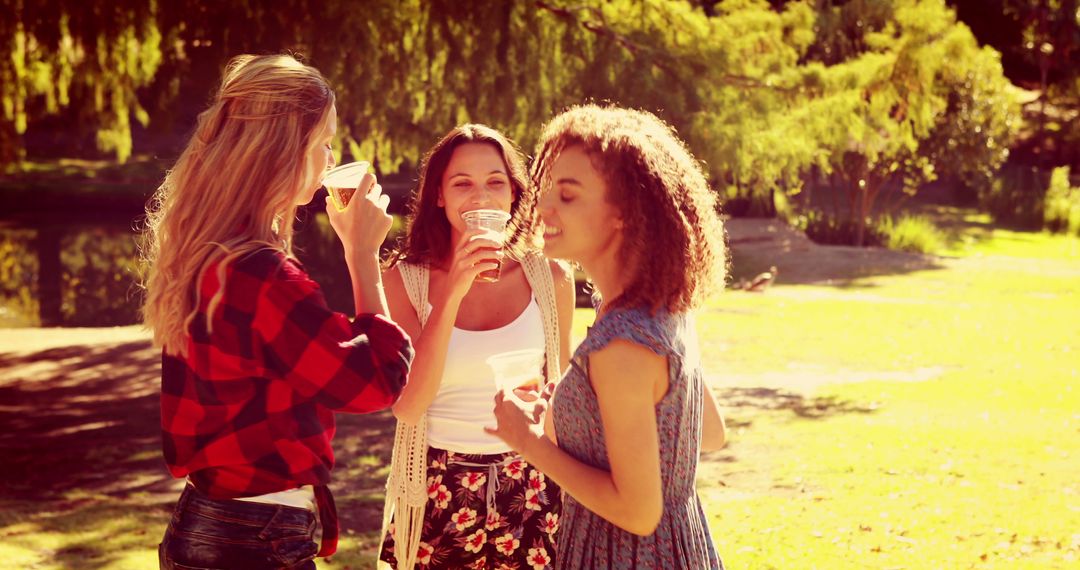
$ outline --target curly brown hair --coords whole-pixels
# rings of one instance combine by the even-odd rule
[[[590,104],[573,107],[556,116],[545,127],[538,143],[531,174],[533,185],[542,192],[551,187],[550,170],[556,158],[566,148],[581,145],[606,182],[608,202],[618,209],[623,219],[623,243],[618,253],[620,265],[632,272],[625,290],[618,298],[604,301],[607,307],[646,307],[654,311],[662,307],[671,312],[682,312],[698,306],[723,283],[726,264],[725,236],[715,193],[711,191],[701,167],[672,128],[654,115],[644,111]]]
[[[499,152],[507,169],[513,195],[505,249],[512,258],[520,259],[528,252],[538,249],[537,239],[536,192],[528,177],[523,154],[511,140],[493,128],[480,124],[463,124],[450,131],[428,152],[423,161],[417,189],[410,202],[406,229],[402,244],[389,256],[385,266],[391,267],[401,261],[438,267],[448,260],[451,251],[450,236],[450,225],[443,208],[438,205],[438,201],[442,179],[455,149],[467,143],[489,144]]]

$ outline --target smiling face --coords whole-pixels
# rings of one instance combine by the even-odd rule
[[[465,224],[461,217],[464,212],[480,209],[493,209],[510,212],[515,197],[506,165],[499,150],[494,145],[483,143],[466,143],[455,148],[442,175],[438,201],[438,206],[443,208],[453,231],[459,234],[465,231]]]
[[[337,130],[337,117],[336,106],[331,106],[325,122],[317,127],[318,131],[313,138],[306,157],[306,168],[304,174],[304,182],[297,195],[296,205],[300,206],[310,203],[321,184],[322,177],[326,170],[333,168],[336,164],[331,144]]]
[[[550,170],[550,184],[545,190],[540,200],[539,214],[544,224],[544,249],[546,256],[578,262],[587,267],[601,261],[614,261],[621,245],[623,221],[619,210],[607,201],[608,189],[603,175],[595,168],[590,157],[581,146],[572,146],[563,150],[554,161]]]

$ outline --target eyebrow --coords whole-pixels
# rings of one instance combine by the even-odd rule
[[[464,176],[468,177],[470,175],[464,172],[461,172],[450,175],[448,178],[453,178],[459,176]],[[501,174],[506,175],[506,172],[502,170],[493,170],[487,175],[496,174]]]
[[[559,179],[554,183],[557,185],[561,185],[565,184],[570,185],[581,186],[581,182],[574,178],[563,177]]]

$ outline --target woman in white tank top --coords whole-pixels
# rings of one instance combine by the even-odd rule
[[[493,401],[496,391],[494,374],[485,362],[489,356],[524,349],[547,350],[546,378],[556,378],[567,367],[574,292],[570,269],[539,257],[535,210],[536,194],[529,183],[521,153],[505,136],[483,125],[467,124],[453,129],[426,155],[402,247],[392,256],[384,280],[390,315],[413,338],[416,355],[406,388],[393,410],[399,422],[394,471],[405,471],[402,431],[421,430],[420,435],[403,438],[414,443],[426,437],[427,453],[422,459],[426,486],[427,502],[407,515],[399,505],[385,534],[380,560],[394,568],[412,568],[414,563],[429,568],[551,568],[555,560],[554,541],[561,501],[559,489],[483,427],[494,426]],[[511,213],[503,249],[476,230],[467,230],[461,214],[478,209],[495,209]],[[501,266],[501,275],[495,282],[477,281],[479,274]],[[393,474],[387,507],[395,502]]]

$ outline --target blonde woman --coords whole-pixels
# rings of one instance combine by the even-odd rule
[[[387,527],[380,559],[396,569],[549,569],[557,556],[553,545],[560,509],[560,489],[501,441],[482,429],[494,422],[490,402],[496,391],[494,374],[484,360],[508,352],[531,349],[546,354],[546,379],[555,380],[566,366],[574,298],[572,274],[563,266],[543,258],[536,245],[535,193],[528,181],[523,156],[504,135],[484,125],[466,124],[451,130],[427,153],[404,242],[384,276],[391,315],[416,341],[416,358],[407,387],[393,409],[399,423],[383,524]],[[465,213],[480,209],[502,210],[510,216],[505,248],[487,239],[464,223]],[[495,268],[501,260],[501,275],[495,283],[476,279],[481,273]]]
[[[288,56],[239,56],[229,63],[214,102],[199,118],[197,130],[158,191],[148,214],[146,258],[149,264],[144,318],[163,350],[161,401],[164,456],[172,475],[188,480],[158,551],[162,569],[315,568],[313,557],[331,554],[337,545],[336,513],[327,487],[334,458],[331,448],[335,412],[367,413],[391,406],[400,394],[413,356],[407,334],[387,318],[377,254],[391,223],[379,185],[370,174],[360,184],[358,197],[341,214],[327,204],[329,218],[345,247],[345,259],[353,281],[356,312],[354,319],[329,310],[319,289],[292,255],[292,225],[297,207],[312,200],[324,171],[335,163],[330,145],[337,127],[334,94],[318,71]],[[316,528],[321,526],[321,547],[316,541]]]
[[[545,254],[581,263],[602,297],[597,319],[571,359],[571,367],[554,392],[547,418],[548,437],[534,434],[529,427],[536,419],[502,394],[496,396],[497,429],[490,430],[557,483],[564,490],[564,509],[558,540],[557,569],[722,569],[694,484],[700,449],[724,445],[724,424],[716,403],[704,382],[692,312],[722,280],[724,261],[723,228],[702,170],[671,128],[647,112],[590,105],[573,108],[552,119],[542,134],[533,168],[533,182],[543,190],[538,211],[545,227]]]

